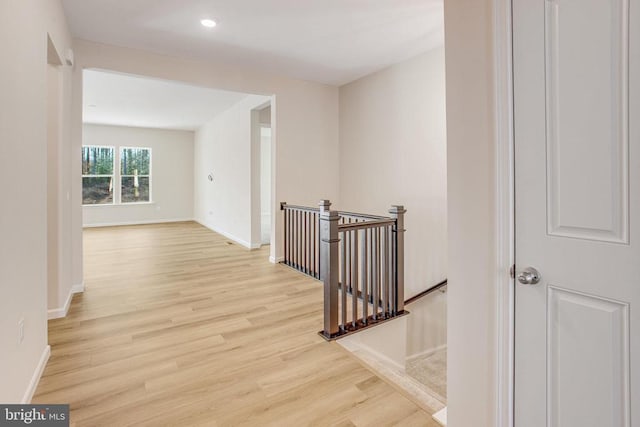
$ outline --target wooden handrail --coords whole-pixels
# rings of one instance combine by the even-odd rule
[[[368,214],[359,213],[344,211],[338,211],[339,215],[343,217],[359,218],[367,220],[389,220],[392,218],[388,217]],[[280,202],[280,210],[290,209],[295,210],[310,212],[319,212],[320,208],[318,207],[311,207],[296,205],[291,205],[285,202]]]
[[[281,202],[280,207],[281,210],[289,209],[293,210],[297,210],[311,212],[319,212],[320,209],[316,207],[310,207],[294,205],[287,204],[286,202]]]
[[[384,216],[380,216],[368,214],[356,213],[344,211],[338,211],[339,215],[342,216],[357,218],[368,219],[379,220],[392,219]]]
[[[337,225],[340,232],[361,229],[374,228],[382,226],[389,226],[395,224],[395,220],[390,218],[384,219],[379,219],[368,221],[359,222],[353,223],[346,223]]]
[[[445,286],[447,286],[447,279],[445,279],[437,284],[405,300],[405,305],[411,304],[412,303],[416,301]]]

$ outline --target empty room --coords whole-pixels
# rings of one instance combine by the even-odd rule
[[[474,0],[311,0],[183,1],[1,0],[0,178],[5,184],[0,225],[0,425],[146,426],[322,426],[585,427],[638,427],[640,336],[633,332],[640,321],[638,275],[639,155],[640,0]]]

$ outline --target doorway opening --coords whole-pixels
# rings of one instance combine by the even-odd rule
[[[63,119],[65,102],[63,60],[52,40],[48,35],[47,42],[47,158],[46,166],[47,174],[47,296],[48,318],[52,319],[66,316],[74,291],[71,285],[72,280],[71,253],[71,214],[70,179],[62,172],[69,169],[71,157],[69,147],[65,143]]]
[[[271,130],[272,114],[271,109],[272,97],[196,86],[183,83],[95,69],[84,69],[83,74],[83,132],[82,143],[83,227],[119,226],[194,221],[224,236],[230,242],[252,250],[270,242],[272,234],[274,173],[271,152],[275,141]]]
[[[259,121],[257,132],[259,133],[259,145],[256,147],[259,151],[259,185],[260,201],[259,205],[260,229],[260,240],[261,246],[271,245],[272,216],[271,212],[274,204],[272,200],[272,127],[271,127],[272,113],[270,102],[267,106],[257,110]]]

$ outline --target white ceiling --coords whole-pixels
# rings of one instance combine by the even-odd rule
[[[83,74],[83,122],[88,123],[167,129],[195,130],[220,113],[226,110],[247,96],[247,94],[192,86],[180,83],[94,70],[85,70]]]
[[[73,35],[83,39],[115,45],[142,49],[177,56],[227,62],[307,80],[339,85],[417,55],[443,43],[443,0],[108,0],[62,0]],[[198,21],[204,18],[213,18],[219,22],[213,30],[202,27]]]

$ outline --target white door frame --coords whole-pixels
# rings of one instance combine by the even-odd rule
[[[496,165],[496,216],[498,234],[496,238],[497,280],[497,305],[496,321],[497,333],[496,411],[497,426],[510,427],[514,425],[514,378],[515,308],[514,280],[511,275],[510,271],[515,262],[515,183],[514,160],[513,85],[512,28],[512,0],[494,0],[494,63],[496,120],[495,125],[496,147],[495,157]]]

